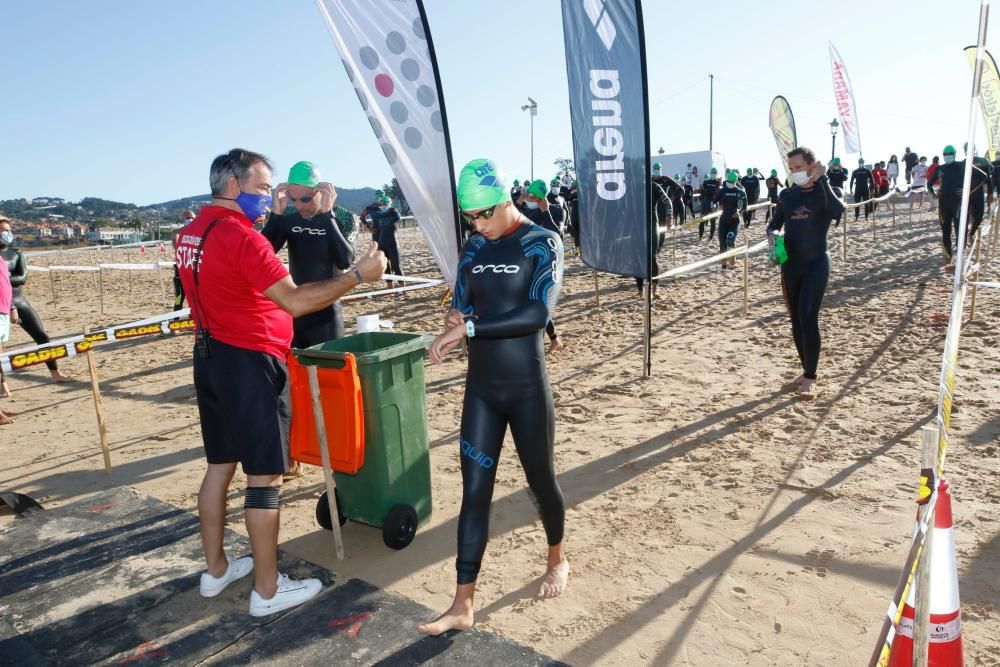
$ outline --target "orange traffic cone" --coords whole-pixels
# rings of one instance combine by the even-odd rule
[[[928,665],[932,667],[960,667],[964,664],[962,646],[960,608],[958,588],[957,563],[955,557],[955,536],[952,518],[950,488],[947,481],[941,479],[938,489],[933,540],[929,553],[930,561],[930,612],[928,640]],[[916,581],[910,590],[893,642],[888,663],[888,667],[908,667],[912,666],[915,597]]]
[[[902,615],[896,630],[896,634],[891,646],[891,650],[887,667],[912,667],[914,618],[915,614],[915,598],[914,594],[915,586],[911,585],[908,597],[903,609]]]
[[[960,667],[964,664],[961,631],[961,619],[957,565],[955,554],[955,533],[953,525],[950,489],[948,482],[942,479],[939,484],[939,491],[935,517],[934,536],[930,554],[931,580],[928,665],[932,667]]]
[[[145,246],[143,244],[140,248],[139,253],[141,254],[145,254],[146,250]]]
[[[160,254],[164,254],[166,253],[164,244],[161,242],[158,247],[159,252]]]

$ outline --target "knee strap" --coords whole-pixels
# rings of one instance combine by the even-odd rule
[[[248,509],[279,510],[279,501],[280,487],[268,486],[270,487],[247,487],[245,495],[244,508]]]

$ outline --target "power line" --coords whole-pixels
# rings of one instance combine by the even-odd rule
[[[697,86],[708,80],[708,76],[705,76],[691,84],[665,96],[650,104],[650,108],[653,108]]]

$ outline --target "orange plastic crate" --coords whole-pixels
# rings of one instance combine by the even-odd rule
[[[343,369],[319,368],[317,372],[331,465],[334,471],[355,475],[364,463],[364,416],[361,387],[356,360],[352,354],[345,354]],[[322,462],[317,435],[307,368],[291,355],[287,363],[289,371],[292,412],[290,452],[291,459],[321,467]]]

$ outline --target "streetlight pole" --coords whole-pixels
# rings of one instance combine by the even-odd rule
[[[534,174],[533,170],[534,162],[534,153],[533,149],[534,145],[533,134],[533,122],[534,118],[537,114],[538,105],[536,101],[529,97],[527,98],[530,104],[521,106],[521,111],[529,111],[530,121],[530,139],[531,173],[531,179],[534,180]]]
[[[831,159],[831,164],[835,157],[835,153],[836,137],[839,127],[839,123],[835,117],[830,124],[832,140]]]
[[[709,74],[710,82],[710,116],[709,139],[709,150],[712,151],[713,147],[714,100],[714,74]]]

